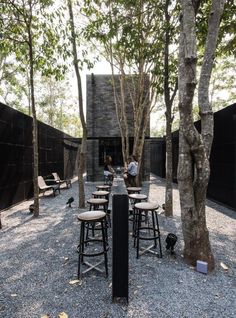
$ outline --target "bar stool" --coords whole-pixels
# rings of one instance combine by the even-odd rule
[[[110,195],[109,191],[95,191],[91,194],[95,197],[93,198],[104,198],[108,200],[109,200],[109,193]]]
[[[106,191],[110,192],[111,188],[109,185],[97,185],[96,187],[97,191]]]
[[[91,194],[95,197],[93,198],[99,198],[106,199],[108,201],[107,206],[107,212],[110,213],[110,211],[108,211],[109,201],[109,196],[110,192],[109,191],[105,191],[101,190],[102,191],[95,191]]]
[[[128,195],[130,200],[131,205],[133,209],[133,212],[131,209],[132,214],[130,215],[129,220],[130,221],[132,222],[133,230],[133,236],[134,238],[134,234],[135,226],[134,228],[135,212],[135,204],[140,202],[148,200],[147,199],[147,195],[138,193],[133,193]],[[146,215],[145,216],[146,218]]]
[[[135,204],[138,203],[142,201],[146,201],[147,199],[147,195],[138,193],[132,193],[128,195],[131,202],[132,207],[134,207]]]
[[[87,200],[87,202],[89,205],[89,210],[103,210],[106,214],[106,218],[109,225],[110,226],[111,226],[110,213],[108,213],[108,200],[103,198],[91,198]],[[94,236],[94,231],[95,227],[93,225],[92,228],[87,227],[89,228],[87,229],[92,229]]]
[[[128,194],[138,193],[139,194],[142,189],[141,187],[127,187],[127,190]]]
[[[102,209],[106,214],[108,205],[108,200],[104,198],[91,198],[87,200],[88,205],[89,203],[89,208],[90,212],[92,210],[100,210],[100,207],[102,207]]]
[[[139,202],[141,203],[136,203],[134,206],[135,210],[134,231],[134,247],[136,244],[136,240],[137,242],[137,259],[138,257],[146,252],[149,252],[153,254],[158,255],[162,258],[162,253],[160,236],[160,232],[158,219],[157,210],[160,206],[156,203],[146,202]],[[151,215],[151,222],[142,226],[142,216],[144,212],[149,218],[150,213]],[[154,244],[150,245],[150,246],[145,248],[143,247],[140,248],[140,240],[154,241]],[[159,249],[160,253],[159,254],[155,251],[152,249],[157,247],[157,239],[159,243]],[[149,236],[144,236],[148,232]],[[138,251],[141,250],[141,252]],[[141,231],[141,236],[140,234]]]
[[[77,245],[77,250],[79,254],[78,265],[78,279],[80,278],[81,264],[88,266],[88,268],[81,273],[84,274],[88,272],[93,269],[99,272],[103,273],[104,271],[97,267],[104,261],[102,260],[94,264],[84,261],[84,257],[94,257],[104,255],[105,272],[107,278],[108,274],[108,268],[107,255],[108,247],[105,234],[105,223],[106,213],[99,210],[95,211],[90,211],[84,212],[78,215],[78,219],[81,223],[80,230],[80,239],[78,247]],[[97,239],[91,238],[85,239],[85,224],[90,222],[94,223],[95,222],[99,222],[102,235],[102,237]],[[102,249],[96,253],[96,249],[92,250],[91,249],[91,245],[87,243],[98,243],[102,245]],[[84,251],[86,247],[87,251]],[[88,248],[88,244],[89,246],[90,248]]]

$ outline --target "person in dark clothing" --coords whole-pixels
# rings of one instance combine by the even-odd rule
[[[104,161],[104,176],[107,177],[108,177],[109,181],[113,181],[113,180],[115,173],[114,169],[112,167],[111,162],[112,164],[112,160],[111,156],[106,156],[105,160]]]

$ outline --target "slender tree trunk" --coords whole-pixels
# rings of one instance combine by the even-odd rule
[[[124,133],[124,140],[125,146],[124,150],[125,154],[125,162],[127,162],[130,150],[129,143],[129,133],[127,115],[127,102],[125,94],[125,88],[128,83],[126,82],[126,78],[124,70],[124,66],[123,64],[119,66],[121,66],[120,85],[121,104],[121,109],[123,121]]]
[[[82,144],[81,145],[79,153],[79,162],[78,173],[79,195],[79,207],[84,209],[85,205],[85,195],[83,175],[85,167],[86,150],[87,136],[87,130],[83,109],[83,102],[82,91],[81,78],[78,63],[78,57],[76,45],[76,36],[74,22],[74,18],[72,5],[72,1],[68,0],[68,7],[70,19],[71,37],[72,47],[73,51],[73,55],[74,65],[77,81],[78,96],[79,108],[80,117],[83,130]]]
[[[31,116],[31,98],[30,83],[29,74],[28,67],[26,71],[27,85],[27,91],[28,107],[28,115]]]
[[[133,156],[134,154],[136,158],[137,158],[139,166],[138,167],[138,174],[136,178],[136,184],[137,186],[141,185],[142,181],[141,169],[142,165],[143,154],[145,139],[150,113],[150,104],[149,100],[145,100],[139,107],[135,106],[139,109],[141,109],[140,115],[142,120],[141,121],[137,123],[136,132],[134,136]],[[143,86],[143,91],[145,90]]]
[[[179,148],[178,180],[180,195],[182,226],[185,246],[184,249],[184,258],[190,264],[195,265],[197,260],[207,261],[209,270],[214,269],[214,258],[211,249],[208,230],[206,224],[205,206],[206,194],[210,173],[209,158],[213,133],[213,125],[212,112],[207,98],[202,98],[206,103],[202,105],[199,98],[199,105],[201,110],[202,124],[202,134],[198,133],[194,126],[192,114],[192,104],[196,83],[196,66],[197,62],[196,41],[196,23],[195,18],[199,3],[188,0],[182,0],[182,14],[179,53],[179,101],[180,123]],[[213,0],[209,19],[208,32],[205,55],[206,60],[208,60],[210,51],[212,61],[214,55],[221,16],[223,11],[224,0]],[[211,75],[212,65],[205,68],[203,63],[201,77],[205,79],[199,86],[199,97],[202,96],[202,91],[204,91],[203,96],[208,97],[209,86],[209,82]],[[203,122],[208,115],[210,119],[207,124]],[[205,86],[204,90],[201,85]]]
[[[170,100],[169,74],[169,46],[170,42],[169,25],[170,18],[168,10],[169,6],[169,0],[166,0],[165,5],[165,36],[164,59],[164,94],[166,109],[166,114],[165,112],[166,118],[166,181],[165,204],[165,216],[173,216],[173,212],[172,191],[173,193],[172,184],[172,144],[172,136],[171,132],[172,128],[172,104]]]
[[[31,20],[28,25],[29,54],[30,70],[30,84],[31,98],[31,102],[33,121],[33,177],[34,199],[34,216],[37,217],[39,216],[39,197],[38,178],[38,168],[39,164],[38,153],[38,125],[36,111],[35,105],[34,84],[34,65],[33,46],[33,42],[31,30]]]
[[[129,97],[133,105],[133,150],[132,152],[136,157],[139,163],[138,175],[136,179],[136,184],[140,184],[141,180],[139,172],[142,161],[142,156],[145,137],[146,130],[150,113],[150,101],[146,98],[145,93],[147,94],[145,85],[147,84],[146,77],[144,70],[144,56],[142,46],[141,44],[139,53],[140,57],[139,62],[139,71],[137,77],[135,74],[131,80],[128,76],[128,80],[124,70],[123,52],[117,52],[121,55],[115,57],[119,59],[120,75],[120,90],[118,95],[114,78],[113,55],[112,44],[110,40],[109,51],[113,77],[113,87],[115,88],[114,95],[116,107],[116,111],[120,129],[122,142],[122,150],[124,162],[127,162],[128,157],[130,154],[130,150],[129,139],[131,131],[128,126],[127,112],[128,92],[130,96]],[[139,21],[140,41],[144,41],[142,31],[142,23],[143,1],[140,1],[139,6],[139,13],[138,17]],[[112,18],[110,14],[110,23],[113,23]],[[109,2],[110,8],[110,12],[111,14],[111,1]],[[133,87],[132,87],[132,81],[134,82]]]
[[[142,165],[144,145],[148,122],[150,115],[150,87],[149,78],[145,71],[145,62],[146,64],[144,44],[145,40],[143,32],[143,21],[144,17],[143,13],[144,9],[144,1],[140,1],[137,5],[138,15],[137,17],[138,21],[138,25],[139,39],[140,43],[138,51],[139,58],[137,81],[135,76],[134,99],[133,107],[134,111],[134,134],[133,155],[135,155],[138,161],[139,165],[138,170],[138,174],[136,178],[136,184],[137,186],[141,185],[142,181],[141,169]]]
[[[122,152],[123,161],[124,163],[127,162],[127,156],[126,141],[125,137],[126,133],[124,129],[121,107],[121,102],[119,99],[117,91],[117,86],[115,78],[113,63],[112,56],[112,51],[110,56],[111,58],[111,64],[110,62],[112,73],[112,81],[113,91],[114,101],[116,109],[116,114],[119,126],[121,136]]]
[[[127,119],[126,101],[125,96],[125,88],[124,83],[125,79],[125,75],[123,71],[121,71],[119,82],[120,86],[119,93],[118,92],[118,82],[114,73],[113,58],[113,56],[112,47],[110,43],[110,58],[111,62],[110,62],[112,73],[112,82],[114,99],[116,110],[116,114],[119,126],[121,136],[122,150],[123,162],[126,163],[128,159],[129,153],[129,135]]]
[[[172,200],[173,192],[172,182],[173,177],[172,160],[172,135],[171,130],[172,126],[171,115],[171,110],[170,106],[166,104],[166,181],[165,202],[165,215],[170,217],[173,216],[173,198]]]
[[[111,38],[109,41],[108,52],[112,74],[112,82],[114,99],[116,110],[116,114],[119,126],[121,138],[123,163],[126,163],[128,159],[129,153],[129,134],[127,118],[127,114],[125,94],[125,78],[124,65],[121,56],[118,56],[119,62],[120,71],[119,86],[120,86],[118,91],[118,82],[115,75],[114,68],[113,47]],[[111,11],[112,13],[112,1],[109,1],[109,20],[110,28],[112,28],[113,21]]]

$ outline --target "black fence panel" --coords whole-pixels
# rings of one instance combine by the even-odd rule
[[[220,203],[222,203],[236,210],[236,103],[215,113],[214,114],[214,138],[211,151],[210,162],[211,171],[207,194],[208,198],[212,199]],[[151,138],[151,152],[150,156],[151,160],[151,171],[161,177],[165,177],[165,150],[165,138]],[[177,183],[178,152],[178,144],[179,132],[175,131],[172,135],[173,147],[173,181]],[[201,125],[200,121],[196,121],[195,126],[199,132],[201,129]]]
[[[0,210],[5,209],[17,203],[30,198],[33,196],[33,160],[32,137],[32,118],[1,103],[0,104],[0,193]],[[43,123],[38,122],[39,163],[39,175],[48,176],[53,172],[57,172],[61,178],[72,178],[77,172],[77,155],[79,140],[68,135]]]
[[[150,138],[150,171],[155,174],[163,178],[165,178],[165,142],[164,138]]]
[[[219,111],[214,114],[214,137],[211,154],[210,161],[211,172],[208,189],[208,197],[209,197],[230,207],[236,210],[236,104],[231,105]]]

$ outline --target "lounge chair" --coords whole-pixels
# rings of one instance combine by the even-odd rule
[[[53,192],[54,197],[57,190],[60,194],[60,185],[56,184],[57,185],[46,185],[46,184],[42,176],[38,176],[38,184],[40,192],[43,192],[43,196],[47,190],[52,190]]]
[[[67,188],[72,187],[72,184],[70,179],[63,179],[65,180],[60,179],[60,178],[57,172],[53,172],[52,175],[56,183],[60,185],[64,183],[65,183]]]

